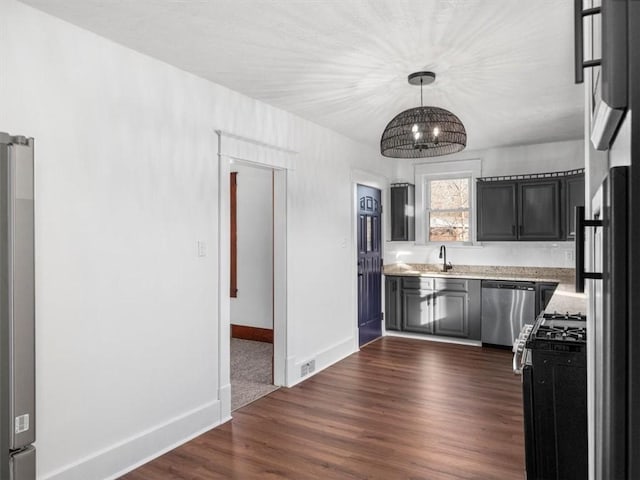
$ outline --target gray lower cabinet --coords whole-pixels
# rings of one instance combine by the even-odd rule
[[[385,280],[385,326],[386,330],[401,330],[401,277],[397,277],[387,276]]]
[[[402,298],[402,330],[410,332],[433,334],[434,330],[433,297],[434,293],[433,290],[411,289],[403,289],[401,294]]]
[[[386,281],[386,330],[397,330],[415,333],[480,340],[480,280],[452,279],[417,277],[397,277],[387,276]]]
[[[450,292],[444,291],[438,293],[435,298],[434,307],[435,320],[434,325],[434,333],[439,335],[460,337],[467,338],[469,335],[468,294],[465,292]]]
[[[434,286],[436,290],[434,308],[435,320],[434,324],[435,334],[445,336],[481,340],[481,280],[451,279],[436,278]]]

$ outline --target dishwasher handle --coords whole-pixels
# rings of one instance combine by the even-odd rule
[[[482,288],[500,289],[511,290],[535,290],[535,283],[531,282],[520,282],[498,281],[482,281]]]

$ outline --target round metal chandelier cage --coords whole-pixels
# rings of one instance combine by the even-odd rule
[[[439,156],[458,152],[466,148],[466,129],[458,117],[446,109],[430,106],[422,106],[422,86],[431,83],[435,80],[435,74],[431,72],[417,72],[409,75],[408,80],[411,85],[421,85],[421,106],[405,110],[392,119],[386,127],[382,135],[380,145],[382,155],[394,158],[419,158]]]

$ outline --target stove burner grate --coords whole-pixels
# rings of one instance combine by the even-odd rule
[[[540,339],[558,340],[567,341],[584,341],[586,338],[586,329],[583,327],[555,326],[549,326],[541,325],[536,333],[535,338]]]
[[[584,320],[587,318],[583,314],[579,313],[571,314],[567,312],[565,313],[554,312],[552,313],[545,313],[543,316],[544,318],[558,320]]]

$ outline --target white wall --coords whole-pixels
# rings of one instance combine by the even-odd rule
[[[356,169],[391,176],[391,163],[376,151],[292,115],[186,73],[11,0],[0,0],[0,130],[36,137],[36,254],[38,479],[99,479],[108,477],[219,422],[217,346],[218,342],[217,262],[218,234],[217,165],[215,128],[298,151],[296,167],[288,173],[288,364],[315,357],[320,369],[354,350],[354,318],[352,278],[341,273],[356,257],[350,246],[351,218],[351,170]],[[196,240],[206,241],[209,256],[197,257]],[[288,382],[296,382],[299,372],[290,369]]]
[[[464,151],[451,155],[427,160],[423,159],[399,161],[393,175],[393,181],[415,183],[414,170],[416,164],[424,163],[476,159],[482,159],[482,176],[498,176],[570,170],[584,167],[584,140],[575,140],[542,144],[471,151]],[[574,268],[574,249],[573,242],[484,242],[477,246],[448,246],[448,258],[454,265],[486,265],[555,267]],[[417,245],[412,242],[387,242],[385,244],[385,263],[439,263],[438,252],[439,245]]]
[[[272,171],[268,169],[246,166],[235,162],[231,170],[238,172],[237,181],[237,298],[231,298],[230,305],[231,324],[240,325],[268,329],[273,329],[273,234]]]

